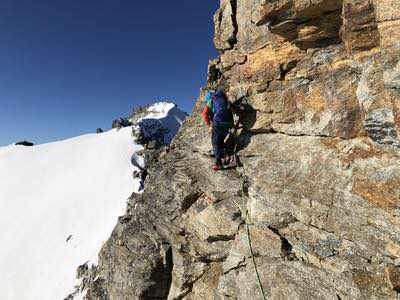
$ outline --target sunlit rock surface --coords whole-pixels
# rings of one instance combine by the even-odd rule
[[[162,151],[150,168],[145,193],[131,197],[126,215],[122,217],[99,257],[99,270],[95,281],[88,285],[88,299],[199,299],[260,299],[260,292],[248,245],[248,237],[244,220],[247,219],[256,264],[266,296],[270,299],[396,299],[400,288],[400,96],[400,3],[396,0],[314,0],[310,1],[224,0],[215,16],[215,45],[221,56],[209,64],[208,87],[223,86],[232,102],[241,100],[246,110],[243,129],[239,133],[239,156],[242,168],[215,173],[210,168],[212,161],[206,154],[211,147],[210,137],[200,121],[201,94],[191,116],[182,127],[171,147]]]

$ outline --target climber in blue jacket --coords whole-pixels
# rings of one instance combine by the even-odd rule
[[[225,150],[225,146],[224,139],[229,135],[229,130],[233,127],[234,123],[233,115],[231,109],[230,104],[226,97],[222,91],[218,91],[214,92],[206,92],[205,97],[206,104],[202,111],[202,117],[206,124],[210,129],[212,133],[212,140],[213,150],[215,158],[215,164],[212,169],[216,171],[223,169],[223,164],[222,160],[224,156]]]

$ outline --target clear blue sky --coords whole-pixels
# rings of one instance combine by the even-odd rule
[[[212,17],[220,1],[214,0],[159,0],[153,1],[119,0],[0,0],[0,145],[5,145],[24,139],[39,143],[62,139],[93,131],[98,127],[109,128],[113,119],[128,113],[132,106],[169,98],[186,111],[190,111],[201,87],[205,83],[208,60],[217,56],[212,43],[213,33]]]

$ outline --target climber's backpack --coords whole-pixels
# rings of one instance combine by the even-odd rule
[[[222,92],[218,91],[212,95],[212,101],[213,105],[212,106],[213,120],[214,124],[221,125],[225,125],[229,127],[233,126],[233,116],[230,108],[230,104]]]

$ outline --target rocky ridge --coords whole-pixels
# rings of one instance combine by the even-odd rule
[[[177,133],[179,128],[187,117],[187,113],[183,111],[174,103],[165,101],[163,102],[158,102],[137,108],[132,114],[129,120],[125,119],[129,125],[125,126],[130,128],[122,128],[122,125],[114,132],[121,131],[128,132],[128,136],[133,140],[132,148],[128,148],[131,158],[133,182],[130,192],[134,195],[143,192],[144,182],[148,173],[147,169],[150,162],[168,147],[172,139]],[[90,285],[95,283],[99,278],[99,267],[92,261],[88,260],[78,267],[76,271],[77,283],[71,290],[71,292],[63,299],[68,300],[81,299],[85,293],[85,289]],[[72,234],[68,239],[72,238]]]
[[[112,235],[99,254],[99,264],[96,273],[86,286],[86,299],[262,299],[252,261],[253,256],[266,296],[270,299],[397,299],[400,291],[400,80],[400,3],[396,0],[298,0],[223,0],[215,16],[215,45],[221,56],[209,64],[208,87],[223,86],[232,102],[240,102],[245,109],[244,127],[239,134],[239,156],[242,167],[217,173],[210,171],[210,158],[205,154],[210,148],[210,139],[200,120],[201,94],[190,118],[184,124],[168,149],[161,150],[150,162],[144,194],[132,195],[125,215],[121,217]],[[253,255],[249,252],[248,235],[253,249]]]

